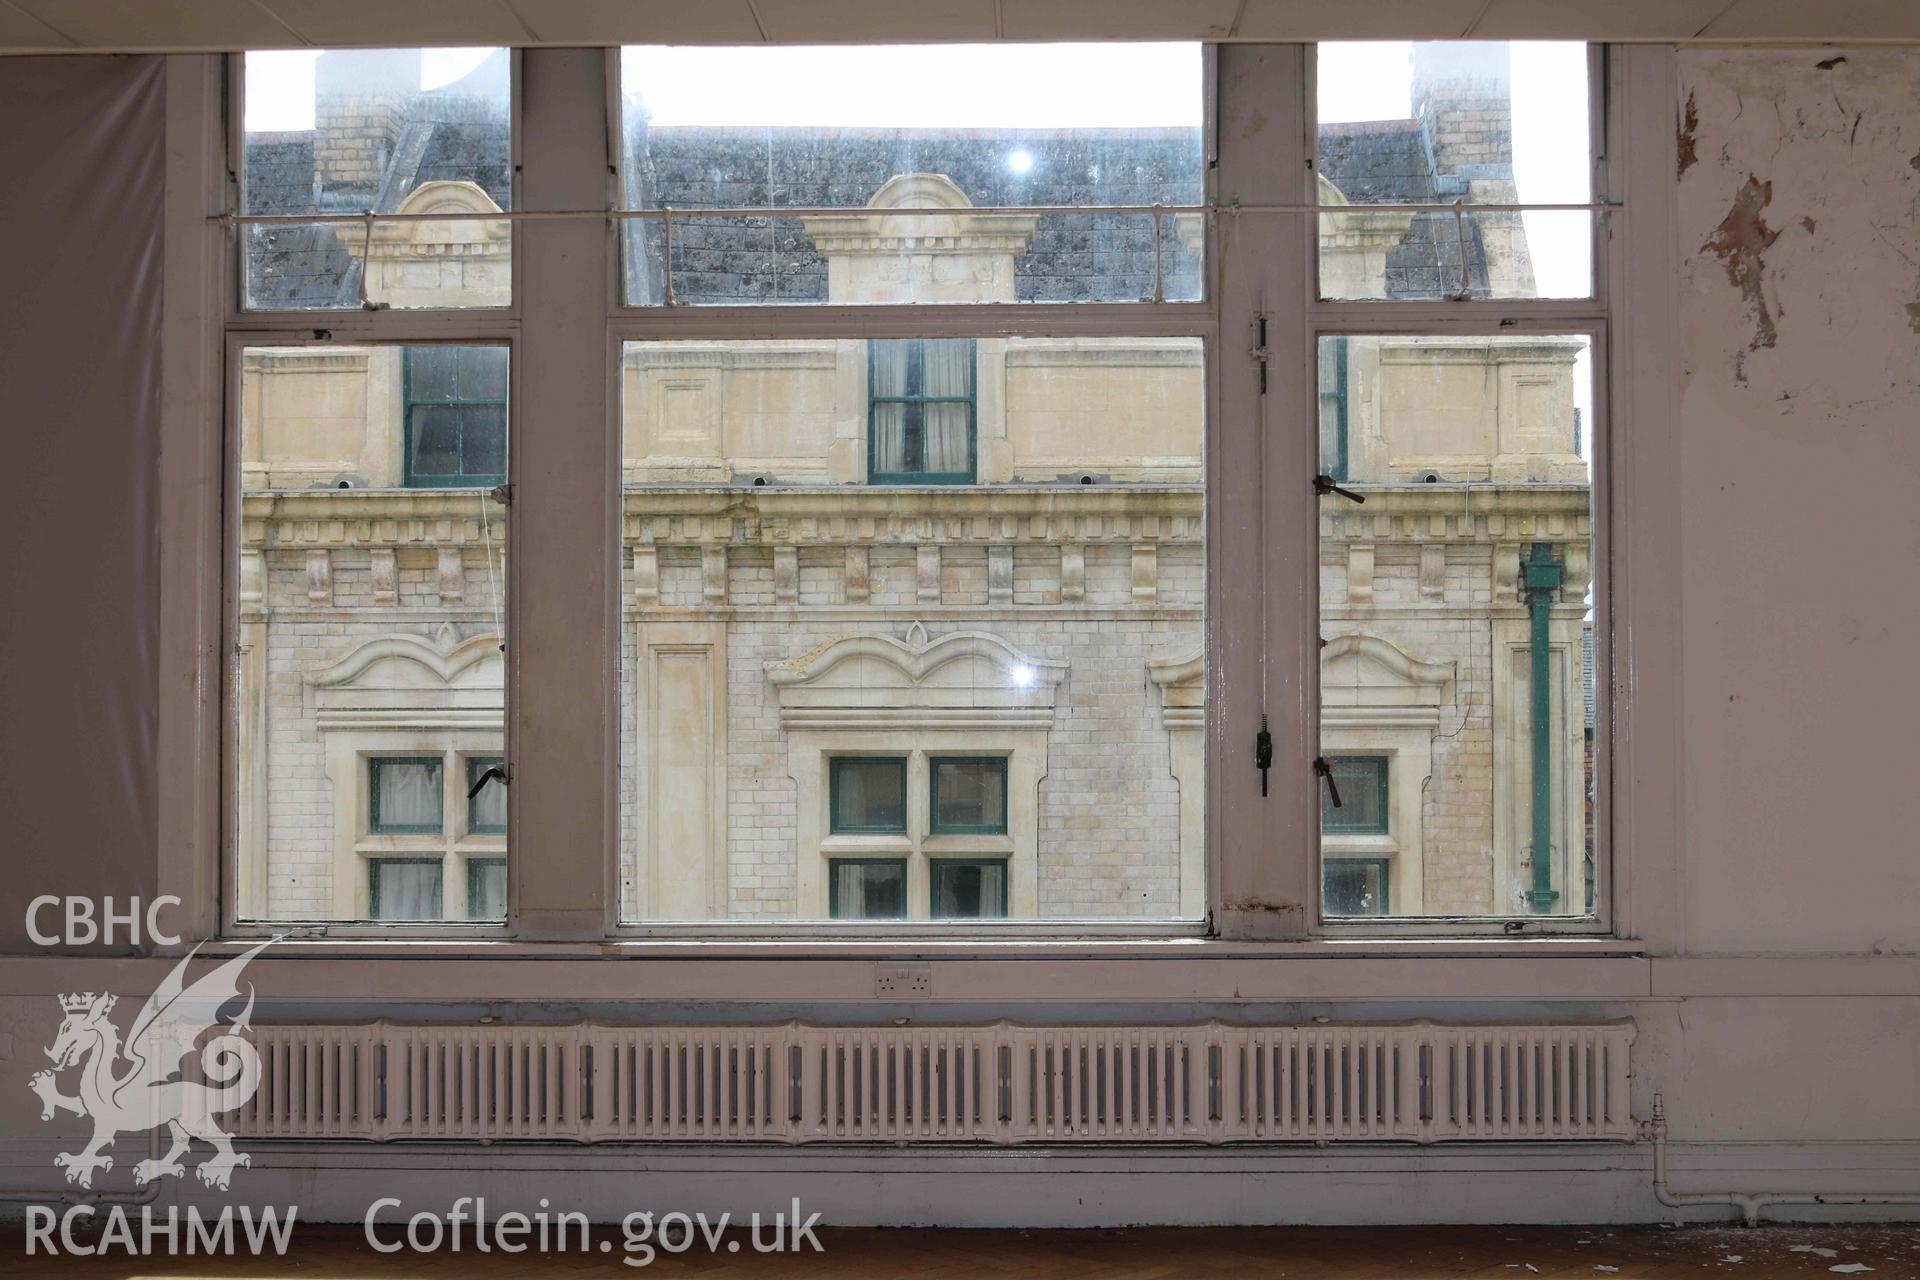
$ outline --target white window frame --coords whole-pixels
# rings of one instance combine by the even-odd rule
[[[236,206],[227,157],[238,152],[241,58],[173,57],[168,81],[167,295],[163,395],[170,446],[162,455],[162,667],[194,674],[162,692],[161,891],[181,894],[194,917],[189,939],[243,938],[286,929],[234,919],[225,712],[232,525],[215,495],[236,492],[237,451],[223,447],[241,346],[420,341],[503,341],[513,346],[507,758],[513,770],[507,925],[315,926],[311,954],[390,943],[402,954],[467,954],[463,937],[510,958],[616,945],[665,958],[711,958],[730,966],[741,942],[708,925],[681,936],[642,936],[618,926],[619,347],[626,340],[790,336],[1174,336],[1206,339],[1208,516],[1206,928],[1103,932],[1039,923],[1032,933],[915,940],[912,951],[949,957],[992,995],[992,962],[1024,956],[1081,956],[1073,994],[1158,998],[1130,962],[1164,966],[1176,944],[1180,992],[1257,954],[1393,955],[1453,935],[1458,956],[1632,954],[1635,931],[1672,932],[1671,874],[1641,854],[1638,913],[1616,828],[1669,840],[1675,828],[1671,790],[1653,784],[1636,812],[1612,802],[1612,778],[1671,766],[1670,721],[1652,716],[1636,740],[1629,689],[1609,699],[1617,663],[1671,635],[1662,624],[1629,625],[1677,585],[1659,561],[1672,523],[1659,516],[1613,542],[1631,495],[1671,495],[1662,449],[1671,447],[1666,313],[1629,327],[1605,307],[1609,297],[1656,303],[1671,296],[1662,236],[1671,236],[1671,49],[1595,48],[1596,129],[1612,126],[1594,198],[1641,198],[1613,211],[1595,257],[1596,299],[1580,302],[1326,303],[1316,300],[1313,217],[1233,213],[1233,205],[1298,205],[1312,147],[1312,46],[1212,46],[1207,78],[1217,175],[1207,266],[1203,303],[667,309],[624,306],[616,237],[597,219],[515,221],[512,305],[475,311],[243,312],[235,247],[215,216]],[[1600,914],[1581,938],[1513,937],[1506,920],[1322,924],[1318,919],[1317,698],[1316,536],[1312,500],[1288,501],[1317,465],[1315,333],[1430,331],[1443,320],[1499,332],[1591,332],[1595,339],[1596,551]],[[515,210],[611,208],[618,191],[618,49],[514,53]],[[822,937],[813,927],[758,937],[744,955],[869,961],[899,951],[904,938]],[[1605,431],[1615,391],[1655,437],[1639,449]],[[1255,314],[1266,314],[1271,389],[1263,404],[1251,361]],[[1251,746],[1265,716],[1276,754],[1264,804]],[[609,122],[603,137],[583,138],[576,122],[595,109]],[[541,86],[541,112],[523,112],[525,75]],[[567,548],[570,574],[530,572]],[[529,439],[528,420],[579,425]],[[597,702],[604,714],[583,732],[577,708]],[[769,999],[793,984],[760,982],[754,991]],[[1235,992],[1254,999],[1263,985],[1232,980]]]

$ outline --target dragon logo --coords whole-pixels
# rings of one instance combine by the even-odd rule
[[[123,1040],[110,1018],[117,996],[89,993],[59,996],[64,1019],[47,1054],[55,1068],[35,1073],[29,1085],[41,1100],[43,1121],[67,1111],[93,1120],[93,1136],[82,1151],[55,1155],[67,1181],[89,1189],[96,1170],[112,1170],[113,1158],[103,1153],[121,1133],[143,1133],[165,1124],[173,1145],[160,1159],[141,1160],[133,1169],[136,1185],[185,1172],[181,1161],[195,1138],[212,1146],[215,1154],[198,1165],[197,1175],[206,1186],[226,1191],[235,1167],[250,1164],[250,1157],[234,1150],[230,1137],[213,1118],[249,1102],[260,1083],[260,1061],[254,1046],[246,1038],[254,1001],[250,984],[245,993],[246,1003],[232,1023],[221,1024],[220,1009],[241,996],[239,973],[272,939],[222,964],[187,987],[184,974],[194,954],[184,957],[148,999]],[[79,1067],[78,1096],[59,1093],[57,1073]],[[183,1060],[197,1051],[201,1080],[182,1079]],[[219,1032],[201,1046],[199,1042],[209,1030]]]

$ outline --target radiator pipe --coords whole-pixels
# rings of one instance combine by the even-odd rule
[[[1667,1126],[1661,1094],[1654,1095],[1652,1119],[1642,1126],[1644,1135],[1650,1137],[1654,1152],[1653,1190],[1657,1200],[1666,1207],[1679,1208],[1708,1205],[1737,1207],[1746,1227],[1758,1226],[1762,1209],[1774,1205],[1920,1205],[1920,1193],[1842,1193],[1768,1192],[1674,1193],[1668,1186],[1666,1159]]]

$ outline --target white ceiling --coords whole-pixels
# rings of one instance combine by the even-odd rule
[[[1568,38],[1657,41],[1920,42],[1920,0],[251,0],[0,0],[0,53],[226,50],[252,48],[442,45],[590,45],[632,43],[796,43],[1100,39],[1188,39],[1274,41],[1380,38]]]

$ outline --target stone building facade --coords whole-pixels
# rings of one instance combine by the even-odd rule
[[[830,340],[631,343],[621,354],[624,507],[621,705],[622,913],[631,920],[1199,917],[1203,913],[1204,351],[1192,340],[983,339],[888,343]],[[235,726],[241,914],[277,919],[497,918],[504,909],[504,788],[486,774],[503,753],[502,591],[508,510],[487,494],[505,476],[505,358],[469,350],[311,347],[248,350],[241,371],[242,498]],[[1562,569],[1552,611],[1556,803],[1558,885],[1579,884],[1587,490],[1572,392],[1576,347],[1564,340],[1446,342],[1351,337],[1323,362],[1322,429],[1331,467],[1369,501],[1324,500],[1322,556],[1326,749],[1347,776],[1378,780],[1378,827],[1328,826],[1340,912],[1506,914],[1529,875],[1531,608],[1519,565],[1544,545]],[[1152,219],[973,212],[999,204],[1196,202],[1200,191],[1197,137],[1083,130],[1054,133],[664,129],[635,112],[627,180],[632,203],[846,206],[845,215],[707,219],[673,235],[676,301],[1120,300],[1152,291]],[[314,134],[250,136],[248,186],[283,209],[472,212],[458,222],[254,231],[253,277],[281,304],[482,305],[506,300],[510,247],[503,174],[490,167],[484,83],[411,94],[324,67]],[[1485,84],[1434,72],[1416,120],[1326,129],[1323,199],[1423,200],[1453,183],[1498,181]],[[1460,244],[1421,218],[1382,212],[1323,225],[1323,274],[1379,296],[1418,295],[1460,266]],[[1476,224],[1464,247],[1475,291],[1521,288],[1530,277],[1524,237]],[[1197,293],[1200,220],[1165,218],[1163,296]],[[629,224],[635,297],[658,299],[667,248],[655,222]],[[1014,144],[1035,150],[1044,184],[1012,189],[999,158]]]

